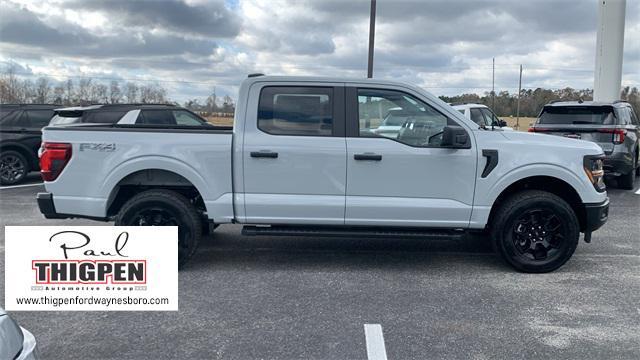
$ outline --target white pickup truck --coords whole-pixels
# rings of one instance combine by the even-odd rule
[[[530,133],[485,130],[442,101],[417,87],[391,81],[259,76],[248,77],[240,87],[233,129],[207,126],[136,124],[89,124],[67,127],[46,127],[43,133],[41,167],[47,193],[37,194],[40,211],[48,218],[88,218],[107,221],[114,220],[116,225],[179,225],[179,264],[184,264],[193,254],[203,233],[220,224],[244,223],[243,235],[260,235],[399,237],[457,237],[471,231],[487,231],[501,257],[518,270],[528,272],[549,272],[563,265],[574,253],[582,231],[588,243],[592,232],[607,222],[609,202],[602,178],[602,149],[592,142]],[[390,109],[402,112],[405,120],[396,134],[376,131]]]

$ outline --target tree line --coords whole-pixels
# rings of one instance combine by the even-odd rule
[[[520,109],[519,113],[521,117],[536,117],[539,113],[544,105],[554,101],[573,101],[581,99],[587,101],[593,99],[593,89],[575,89],[568,87],[567,88],[554,90],[538,88],[534,89],[522,89],[520,93]],[[500,91],[494,95],[492,92],[485,92],[482,96],[477,94],[465,94],[453,96],[439,96],[444,101],[450,103],[479,103],[491,107],[498,116],[516,116],[517,112],[518,94],[505,91]],[[630,87],[628,86],[621,89],[620,99],[627,101],[631,104],[637,114],[640,114],[640,93],[637,87]]]
[[[129,81],[122,83],[116,80],[112,80],[107,83],[96,81],[90,77],[80,78],[77,82],[70,79],[66,81],[53,81],[43,76],[33,81],[29,79],[19,79],[12,70],[0,74],[0,103],[26,103],[53,104],[67,106],[75,105],[100,104],[133,103],[171,103],[167,96],[167,90],[160,85],[154,83],[148,84],[141,84]]]
[[[0,74],[0,103],[30,103],[53,104],[65,106],[95,104],[136,103],[175,103],[168,98],[166,89],[157,83],[143,84],[129,81],[123,82],[112,80],[108,83],[97,81],[89,77],[81,78],[76,81],[69,79],[65,81],[53,81],[46,77],[41,77],[33,81],[29,79],[21,79],[10,69]],[[584,100],[593,100],[593,89],[575,89],[568,87],[563,89],[522,89],[520,93],[520,108],[519,113],[521,117],[536,117],[544,105],[553,101]],[[516,116],[517,112],[518,94],[504,91],[498,93],[486,92],[482,95],[469,93],[453,96],[439,96],[444,101],[450,103],[479,103],[491,107],[498,116]],[[218,113],[232,114],[236,108],[233,99],[227,95],[219,100],[214,92],[202,103],[197,99],[191,99],[184,102],[184,107],[196,111],[209,114]],[[637,87],[626,86],[621,90],[620,99],[627,101],[633,106],[636,113],[640,115],[640,92]]]

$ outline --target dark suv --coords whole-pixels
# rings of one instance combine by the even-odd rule
[[[533,132],[544,133],[591,141],[601,146],[605,154],[604,168],[606,176],[616,176],[620,187],[627,189],[633,189],[636,176],[640,175],[640,123],[633,109],[629,103],[621,101],[611,103],[596,102],[569,101],[571,102],[555,102],[544,106],[535,124],[528,131]]]
[[[167,126],[192,126],[209,125],[206,121],[199,116],[186,109],[174,105],[164,104],[107,104],[105,105],[94,105],[79,107],[74,107],[60,108],[55,110],[55,116],[51,119],[50,126],[61,126],[81,124],[86,123],[119,124],[126,125],[141,124]]]
[[[0,104],[0,184],[5,185],[16,184],[23,180],[29,171],[39,171],[38,155],[41,139],[41,129],[48,124],[54,113],[55,105],[19,104]]]

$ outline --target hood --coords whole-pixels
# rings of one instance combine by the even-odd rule
[[[506,131],[501,133],[508,140],[530,144],[534,144],[547,147],[568,147],[576,149],[581,149],[585,151],[585,154],[591,154],[595,155],[604,153],[601,147],[595,143],[588,141],[551,135],[516,131]]]

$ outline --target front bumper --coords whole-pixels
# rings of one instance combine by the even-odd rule
[[[594,231],[598,229],[604,225],[608,219],[609,203],[609,198],[601,203],[591,204],[585,204],[585,222],[583,228],[583,233],[589,233]]]

